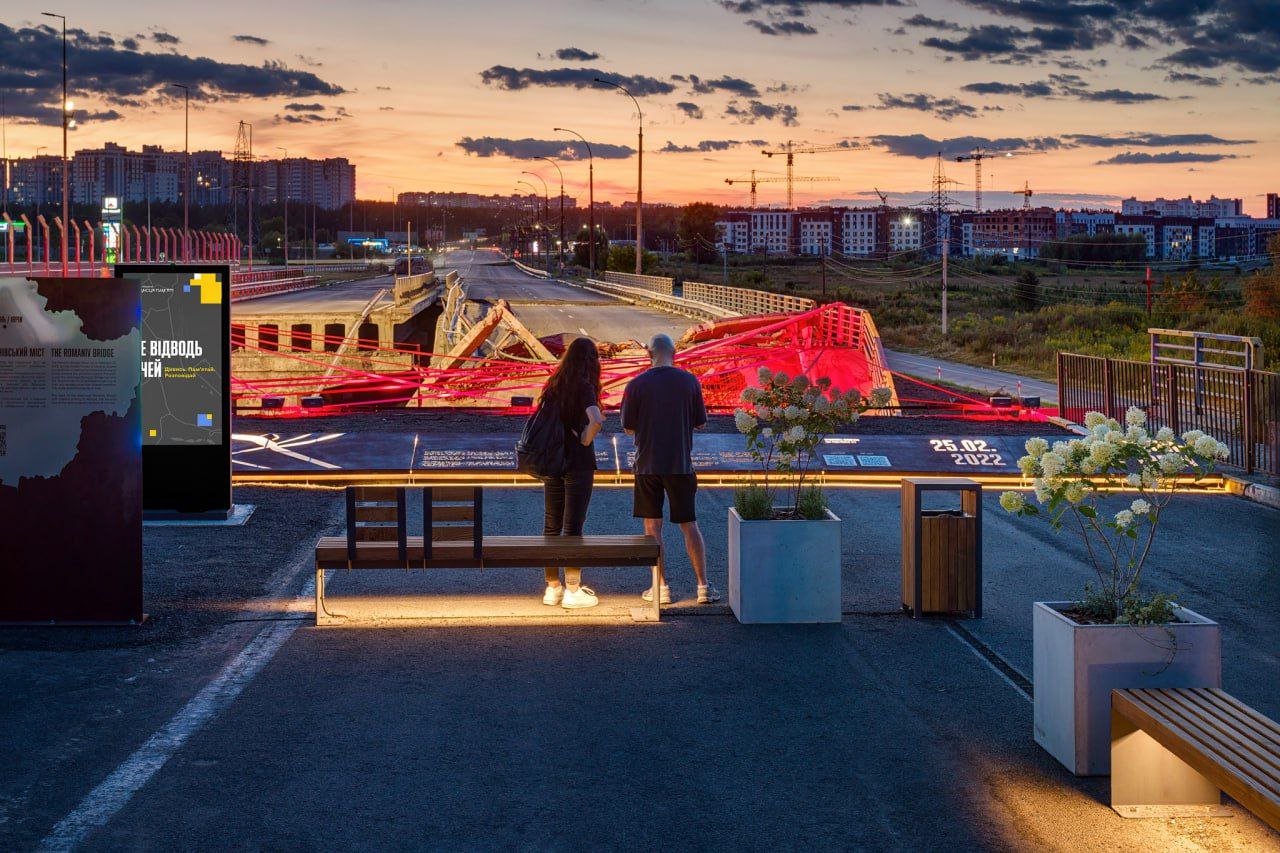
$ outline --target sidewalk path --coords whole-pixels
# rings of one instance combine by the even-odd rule
[[[885,350],[888,366],[891,370],[920,378],[927,381],[937,381],[941,369],[940,378],[944,381],[989,392],[1002,390],[1016,395],[1019,381],[1023,395],[1039,395],[1044,403],[1057,402],[1058,394],[1056,384],[1016,374],[918,355],[889,350]]]

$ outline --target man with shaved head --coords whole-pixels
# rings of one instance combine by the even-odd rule
[[[633,515],[644,520],[645,532],[661,541],[664,501],[669,503],[669,519],[680,527],[697,580],[697,603],[710,603],[720,599],[720,593],[708,583],[705,571],[705,544],[696,519],[696,499],[697,483],[691,460],[693,430],[705,426],[707,417],[700,383],[694,375],[675,366],[675,344],[667,334],[654,335],[648,347],[652,367],[628,383],[622,405],[622,426],[635,440]],[[664,576],[660,576],[660,590],[649,589],[641,596],[648,602],[658,593],[662,604],[671,602],[670,590]]]

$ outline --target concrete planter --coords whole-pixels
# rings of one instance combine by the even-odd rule
[[[829,511],[825,520],[772,520],[744,521],[733,507],[728,512],[729,562],[729,603],[741,623],[820,623],[841,621],[841,563],[840,546],[841,520]]]
[[[1076,775],[1108,775],[1110,771],[1110,723],[1111,691],[1116,688],[1221,687],[1221,648],[1220,625],[1184,607],[1177,610],[1184,622],[1162,626],[1090,625],[1078,623],[1061,613],[1073,602],[1036,602],[1033,607],[1034,740]]]

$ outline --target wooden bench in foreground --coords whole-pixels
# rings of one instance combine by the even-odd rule
[[[407,495],[404,487],[349,487],[347,491],[346,535],[321,537],[316,546],[316,625],[331,624],[334,620],[325,608],[325,574],[326,570],[540,568],[548,566],[603,567],[635,566],[649,568],[656,589],[660,570],[660,544],[649,535],[533,536],[483,534],[483,489],[464,487],[427,487],[423,489],[423,536],[407,536]],[[634,621],[660,621],[660,595],[651,605],[631,609]]]
[[[1273,828],[1280,831],[1280,725],[1217,688],[1180,688],[1172,689],[1119,689],[1112,692],[1111,760],[1111,806],[1124,817],[1159,817],[1225,815],[1219,791],[1226,793]]]

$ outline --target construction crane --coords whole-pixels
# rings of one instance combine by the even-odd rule
[[[1019,191],[1015,191],[1016,194],[1020,194],[1024,197],[1023,208],[1025,210],[1030,208],[1030,203],[1033,192],[1029,186],[1029,182],[1024,182],[1024,189]]]
[[[725,183],[731,185],[741,183],[750,183],[750,208],[754,209],[757,205],[757,186],[761,183],[770,183],[786,181],[790,183],[795,181],[806,182],[830,182],[839,180],[833,177],[803,177],[799,178],[767,177],[757,177],[756,170],[752,170],[750,178],[725,179]]]
[[[982,160],[999,156],[1012,157],[1013,152],[994,152],[986,150],[981,147],[975,147],[971,153],[955,157],[956,162],[974,161],[975,165],[975,211],[982,212]]]
[[[867,145],[850,143],[818,146],[796,146],[789,139],[779,150],[762,150],[763,155],[770,157],[785,155],[786,159],[787,208],[791,210],[794,206],[793,200],[794,170],[794,155],[867,149]]]
[[[883,207],[888,207],[888,196],[877,188],[873,188],[876,194],[880,199]]]

